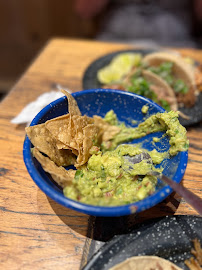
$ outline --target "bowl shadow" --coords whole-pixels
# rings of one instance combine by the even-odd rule
[[[180,203],[181,197],[177,193],[173,192],[163,201],[157,205],[149,209],[137,214],[133,214],[119,217],[100,217],[92,216],[80,213],[76,211],[68,209],[60,205],[48,197],[47,198],[52,208],[55,213],[62,221],[65,224],[73,230],[82,235],[93,240],[105,242],[110,240],[113,236],[117,235],[130,233],[134,229],[136,225],[140,223],[154,218],[163,217],[170,215],[174,215]],[[70,216],[73,218],[78,219],[78,222],[73,224],[71,222]]]
[[[43,194],[46,198],[47,202],[60,220],[59,225],[63,231],[70,233],[72,237],[77,239],[75,247],[74,247],[76,254],[80,254],[81,258],[80,269],[82,269],[86,264],[99,249],[107,242],[112,239],[115,235],[119,235],[128,234],[134,230],[137,226],[141,226],[141,223],[157,218],[162,218],[166,216],[170,216],[174,215],[181,201],[181,197],[177,193],[173,192],[163,201],[155,206],[149,209],[144,211],[137,214],[133,214],[119,217],[99,217],[87,215],[67,208],[59,204],[44,194]],[[68,241],[64,243],[60,235],[55,234],[51,236],[54,237],[58,244],[61,248],[65,249]],[[43,221],[45,228],[47,221]]]
[[[104,244],[112,239],[115,235],[119,235],[128,234],[134,230],[137,226],[141,226],[141,223],[157,218],[163,218],[166,216],[170,216],[174,215],[181,201],[181,197],[177,193],[173,192],[163,201],[157,205],[149,209],[139,213],[120,217],[98,217],[90,216],[88,225],[87,236],[83,250],[83,253],[80,266],[81,270],[93,256]]]

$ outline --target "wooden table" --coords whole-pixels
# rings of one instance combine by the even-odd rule
[[[0,269],[79,269],[84,248],[88,253],[86,239],[92,238],[92,217],[63,207],[47,197],[34,183],[27,172],[23,162],[22,149],[25,134],[24,126],[16,126],[10,123],[11,119],[18,114],[27,103],[36,99],[39,95],[52,89],[58,84],[76,91],[82,90],[81,80],[84,71],[91,61],[104,54],[129,47],[128,45],[76,40],[53,39],[47,45],[22,76],[0,105],[0,208],[1,213],[0,224],[1,237],[0,246]],[[183,184],[198,195],[202,195],[202,125],[200,124],[188,129],[188,136],[190,140],[189,159],[187,170],[183,180]],[[139,214],[139,221],[154,217],[169,215],[197,214],[184,200],[173,193],[169,198],[150,210]],[[185,49],[183,52],[202,62],[202,51]]]

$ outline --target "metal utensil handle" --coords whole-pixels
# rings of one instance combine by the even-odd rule
[[[169,178],[162,174],[160,178],[165,182],[174,190],[185,199],[187,203],[189,203],[201,216],[202,214],[202,199],[190,191],[180,184],[175,182]]]

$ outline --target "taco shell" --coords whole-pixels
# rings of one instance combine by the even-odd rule
[[[177,266],[169,261],[159,257],[155,256],[139,256],[135,257],[132,257],[128,259],[123,262],[118,264],[108,270],[155,270],[153,269],[158,270],[183,270]]]
[[[172,110],[177,111],[178,107],[177,100],[174,91],[168,84],[168,83],[159,76],[148,70],[144,70],[142,71],[142,75],[146,80],[147,82],[154,86],[152,90],[153,90],[159,99],[163,99],[167,98],[168,103],[169,103]]]
[[[173,74],[176,79],[180,79],[184,81],[184,83],[188,86],[189,90],[186,94],[181,94],[180,92],[177,96],[177,99],[178,103],[183,104],[187,107],[191,107],[195,104],[196,98],[196,93],[195,70],[194,66],[193,66],[189,64],[179,55],[163,52],[159,52],[155,53],[152,53],[147,55],[143,58],[143,62],[144,62],[150,66],[158,66],[164,62],[172,62],[173,64]]]
[[[189,64],[181,58],[182,57],[171,53],[161,52],[158,53],[153,53],[146,55],[143,59],[143,61],[151,66],[158,66],[164,62],[172,62],[173,64],[173,70],[174,76],[178,79],[183,79],[184,81],[189,87],[194,85],[195,83],[195,69]]]

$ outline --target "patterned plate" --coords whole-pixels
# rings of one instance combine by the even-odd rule
[[[155,255],[166,259],[174,263],[183,269],[188,270],[187,266],[184,263],[185,260],[193,256],[190,252],[193,247],[193,243],[192,240],[196,238],[202,243],[202,218],[195,216],[168,216],[161,218],[155,219],[151,221],[140,224],[129,233],[116,236],[111,240],[102,246],[83,269],[84,270],[107,270],[111,267],[133,256],[144,255]]]
[[[83,84],[83,89],[101,88],[102,86],[100,82],[98,81],[97,77],[97,73],[100,69],[109,64],[113,57],[121,53],[126,52],[140,53],[143,55],[150,54],[148,53],[156,52],[156,50],[142,49],[133,49],[129,50],[126,50],[118,51],[111,53],[99,58],[90,64],[84,73],[82,84]],[[194,106],[195,107],[189,108],[184,108],[180,109],[183,113],[191,117],[190,118],[189,120],[181,118],[182,117],[179,118],[180,122],[183,126],[189,126],[197,123],[201,121],[202,121],[202,93],[200,93]],[[196,62],[196,66],[200,63]]]

